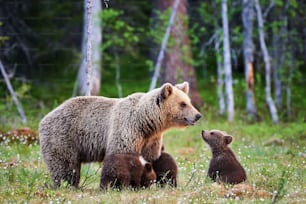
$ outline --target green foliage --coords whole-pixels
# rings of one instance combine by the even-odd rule
[[[156,18],[151,18],[150,23],[151,27],[148,33],[148,36],[152,42],[153,43],[160,47],[169,22],[169,19],[171,14],[171,10],[169,9],[168,9],[163,12],[157,11],[159,10],[154,10],[154,17]],[[169,46],[172,43],[170,37],[167,45]]]
[[[136,33],[136,31],[140,32],[135,28],[129,25],[124,21],[120,19],[120,15],[122,18],[123,12],[124,11],[117,10],[110,8],[111,9],[106,9],[102,12],[100,13],[100,17],[102,21],[103,35],[104,40],[102,46],[102,51],[104,51],[112,46],[121,47],[130,46],[129,51],[133,51],[131,48],[133,44],[138,42],[139,40],[138,36],[134,34]]]
[[[141,49],[136,49],[141,38],[143,38],[144,32],[143,28],[130,25],[128,23],[123,17],[125,15],[122,10],[118,10],[110,8],[104,10],[99,14],[102,22],[103,38],[103,43],[101,48],[103,59],[102,79],[103,83],[101,90],[103,96],[118,97],[115,78],[116,68],[119,67],[121,76],[120,81],[123,88],[123,97],[135,91],[135,87],[142,87],[144,92],[147,88],[148,78],[144,77],[147,73],[147,69],[142,68],[150,61],[140,55]]]

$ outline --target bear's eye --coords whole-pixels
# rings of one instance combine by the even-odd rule
[[[188,105],[184,102],[181,102],[180,105],[181,108],[184,108]]]
[[[214,132],[209,133],[212,135],[214,135]]]

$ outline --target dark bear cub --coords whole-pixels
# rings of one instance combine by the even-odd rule
[[[104,161],[100,185],[100,189],[105,190],[110,186],[114,188],[122,189],[122,187],[131,187],[134,189],[138,189],[141,187],[149,187],[156,179],[156,175],[152,167],[152,164],[144,160],[144,158],[138,154],[134,153],[118,154],[112,154],[106,157]]]
[[[169,184],[172,187],[177,187],[177,176],[178,168],[175,161],[172,156],[164,151],[164,146],[162,146],[162,150],[161,155],[158,159],[153,162],[153,168],[155,172],[157,177],[156,179],[156,183],[162,187],[166,186],[165,185],[165,184]]]
[[[232,142],[232,136],[228,135],[224,131],[214,130],[206,131],[202,130],[202,137],[205,142],[210,146],[212,153],[212,158],[210,162],[208,172],[208,176],[214,181],[220,181],[226,183],[233,184],[237,184],[245,181],[247,177],[244,169],[236,158],[234,154],[228,145]]]

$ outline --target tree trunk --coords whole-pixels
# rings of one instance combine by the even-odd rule
[[[182,69],[182,62],[180,58],[180,51],[174,48],[176,48],[179,41],[178,37],[175,33],[175,31],[178,31],[177,27],[182,18],[181,14],[182,4],[182,0],[178,0],[178,5],[176,17],[174,20],[174,24],[173,25],[170,29],[170,44],[165,51],[165,53],[164,57],[162,61],[161,80],[161,84],[168,82],[175,84],[177,81],[177,72]],[[166,12],[173,4],[174,6],[174,0],[157,0],[157,4],[156,5],[158,10],[162,13]]]
[[[255,5],[257,14],[257,18],[259,35],[260,45],[264,59],[265,67],[265,78],[266,84],[265,88],[266,102],[269,108],[269,110],[273,121],[276,125],[278,123],[278,119],[277,110],[275,106],[274,102],[271,96],[271,65],[270,58],[265,42],[264,38],[264,34],[263,27],[264,27],[261,9],[259,4],[258,0],[255,0]]]
[[[12,86],[11,85],[10,81],[7,75],[4,67],[1,61],[0,62],[0,69],[6,84],[9,91],[16,106],[19,114],[21,118],[23,124],[24,124],[28,121],[27,120],[22,107],[14,91]]]
[[[244,62],[245,78],[247,87],[246,94],[246,110],[249,116],[253,118],[256,116],[256,112],[257,112],[255,104],[254,83],[254,71],[253,67],[254,61],[254,44],[252,39],[253,29],[254,10],[253,4],[254,0],[243,0],[242,5],[242,11],[243,33],[243,48]]]
[[[223,37],[223,49],[224,63],[225,79],[226,99],[227,111],[228,117],[228,121],[231,122],[234,120],[234,97],[232,85],[232,78],[231,57],[230,50],[229,33],[227,13],[227,0],[222,0],[222,17]]]
[[[116,76],[116,84],[118,92],[118,97],[121,98],[122,98],[122,87],[120,81],[120,74],[121,76],[120,72],[121,74],[120,69],[120,62],[118,54],[116,47],[117,46],[113,46],[113,51],[115,59]]]
[[[176,0],[173,6],[172,12],[169,21],[166,31],[163,38],[160,51],[158,55],[157,62],[154,69],[154,74],[153,74],[150,86],[149,91],[153,90],[156,86],[156,83],[158,79],[160,72],[161,64],[164,58],[165,52],[167,45],[171,29],[172,25],[173,25],[179,3],[180,0]]]
[[[77,82],[78,80],[78,93],[81,95],[98,95],[100,90],[101,76],[101,68],[100,70],[101,62],[101,54],[99,50],[99,46],[101,45],[102,39],[101,29],[100,22],[98,15],[102,8],[100,0],[96,1],[88,0],[84,0],[84,19],[83,32],[82,53],[83,59],[79,70],[78,77]],[[87,7],[87,2],[90,3],[92,2],[92,7]],[[89,85],[89,89],[87,88]]]
[[[283,45],[280,45],[280,35],[279,31],[274,31],[273,33],[272,40],[273,48],[272,55],[273,59],[272,64],[273,75],[274,89],[275,105],[279,108],[281,108],[282,104],[282,82],[280,76],[280,75],[284,61],[283,57],[284,58],[285,57],[281,47],[283,47]]]
[[[194,105],[199,108],[204,104],[200,97],[197,88],[197,84],[196,80],[195,71],[191,64],[192,56],[188,34],[188,25],[186,20],[187,14],[186,4],[187,4],[186,0],[180,0],[178,5],[177,12],[177,16],[171,29],[170,34],[171,44],[166,51],[162,66],[164,68],[161,74],[161,83],[169,82],[174,84],[181,80],[188,81],[190,85],[190,93],[191,99]],[[157,6],[160,11],[163,12],[169,8],[171,8],[174,3],[174,0],[157,0]]]
[[[217,64],[217,90],[219,109],[219,114],[224,114],[225,110],[225,103],[223,91],[224,81],[224,69],[222,65],[222,57],[220,51],[220,38],[218,34],[215,36],[217,36],[214,41],[215,41],[215,49]],[[216,32],[218,32],[217,30]]]
[[[275,14],[276,18],[275,20],[283,23],[279,29],[278,27],[273,29],[273,40],[272,38],[273,46],[273,62],[272,66],[273,74],[274,88],[275,104],[277,108],[282,108],[282,102],[283,84],[284,66],[285,60],[287,56],[286,54],[288,42],[287,41],[288,37],[287,26],[287,10],[289,6],[290,5],[287,1],[284,7],[285,8],[280,8],[281,11],[276,10],[282,14],[280,16],[279,13]]]
[[[286,114],[287,118],[290,118],[291,116],[291,87],[293,74],[295,62],[294,52],[293,43],[292,37],[291,33],[287,32],[288,36],[289,54],[288,66],[289,70],[288,78],[285,85],[286,87]]]
[[[289,69],[289,73],[287,82],[286,87],[286,114],[288,118],[291,116],[291,88],[292,78],[294,67],[294,56],[293,51],[291,45],[290,48],[290,52]]]

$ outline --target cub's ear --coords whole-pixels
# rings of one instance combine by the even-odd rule
[[[153,170],[152,165],[151,163],[146,163],[144,167],[147,172],[152,171]]]
[[[177,84],[174,86],[181,90],[187,94],[189,93],[189,83],[185,81],[186,82],[184,82],[180,84]]]
[[[226,135],[225,137],[224,135],[224,140],[226,144],[230,144],[231,143],[233,139],[231,135]]]
[[[173,88],[171,84],[169,83],[167,83],[163,85],[161,91],[161,95],[162,99],[166,99],[167,98],[172,94],[173,90]]]

